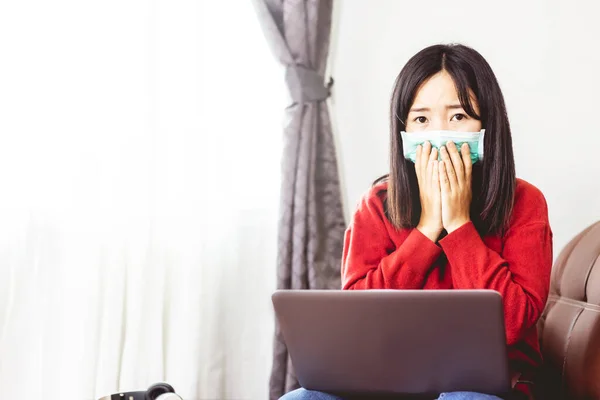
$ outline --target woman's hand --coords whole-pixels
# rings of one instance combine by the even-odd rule
[[[443,230],[442,221],[441,192],[439,179],[438,154],[437,149],[433,148],[429,142],[425,142],[423,146],[417,146],[415,168],[419,187],[421,210],[420,220],[417,229],[435,243]]]
[[[439,175],[441,189],[442,219],[443,228],[450,233],[470,221],[470,209],[472,198],[472,162],[470,156],[470,149],[468,144],[463,144],[460,153],[453,142],[448,142],[446,146],[442,146],[440,153],[443,160],[439,163]]]

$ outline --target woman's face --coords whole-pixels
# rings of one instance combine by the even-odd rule
[[[442,71],[427,80],[418,90],[414,102],[409,111],[406,123],[406,132],[419,132],[435,130],[445,130],[467,132],[479,132],[482,128],[481,121],[470,117],[463,109],[458,98],[458,94],[451,76],[446,71]],[[479,115],[479,107],[476,99],[471,92],[471,103],[476,114]]]

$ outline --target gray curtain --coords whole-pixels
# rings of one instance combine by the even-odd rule
[[[332,7],[333,0],[253,0],[263,30],[276,58],[286,67],[286,81],[290,92],[291,104],[286,110],[286,125],[284,131],[283,167],[278,246],[277,285],[279,289],[340,289],[340,264],[345,226],[341,198],[337,161],[328,108],[326,103],[330,85],[324,86],[324,76],[329,47]],[[280,330],[276,323],[272,372],[270,382],[270,398],[275,399],[298,386]]]

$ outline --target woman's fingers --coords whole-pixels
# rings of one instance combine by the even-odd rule
[[[431,163],[433,161],[437,161],[438,157],[438,151],[436,148],[432,148],[430,151],[429,158],[429,163]],[[430,144],[429,146],[431,146]]]
[[[427,168],[429,164],[431,152],[431,146],[430,142],[426,141],[422,146],[420,162],[420,168],[422,176],[423,177],[425,177],[425,174],[427,170]]]
[[[458,178],[454,167],[447,149],[446,146],[442,146],[440,151],[442,160],[450,189],[452,190],[458,187]]]
[[[417,146],[416,153],[415,168],[418,182],[424,186],[431,187],[437,180],[440,188],[445,178],[449,190],[454,190],[465,186],[470,185],[472,173],[472,164],[469,145],[464,143],[459,150],[454,143],[450,141],[438,151],[436,148],[433,148],[430,142],[426,141],[421,145]],[[438,155],[441,155],[441,161],[437,163]],[[438,164],[444,164],[442,173],[442,167]]]
[[[440,183],[439,168],[438,164],[442,164],[436,160],[433,162],[432,171],[431,186],[430,186],[434,193],[439,193],[440,189]]]
[[[463,161],[454,142],[449,141],[446,146],[449,154],[450,159],[454,168],[459,184],[464,180],[465,176]]]
[[[466,143],[465,143],[461,146],[461,150],[462,158],[465,170],[465,177],[467,184],[470,184],[471,180],[472,172],[472,164],[470,146]]]
[[[433,170],[437,167],[438,151],[436,148],[433,148],[430,153],[429,160],[427,168],[427,174],[428,180],[430,183],[433,177]]]
[[[446,163],[444,162],[440,162],[439,165],[439,180],[440,184],[441,192],[445,193],[449,193],[451,191],[450,186],[449,178],[448,177]]]

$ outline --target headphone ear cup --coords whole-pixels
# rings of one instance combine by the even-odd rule
[[[159,396],[169,393],[175,393],[174,389],[171,385],[167,383],[161,382],[162,383],[157,383],[151,386],[146,392],[146,400],[157,400]]]

